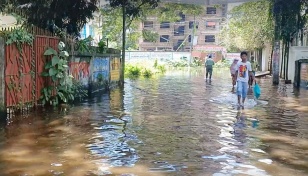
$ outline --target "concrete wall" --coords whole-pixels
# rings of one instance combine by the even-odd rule
[[[85,88],[89,90],[89,93],[94,93],[99,91],[108,89],[111,85],[112,87],[119,82],[120,78],[120,55],[110,54],[106,54],[104,55],[97,55],[93,56],[89,55],[80,55],[72,56],[69,65],[70,69],[70,73],[74,76],[74,78],[82,83],[85,87]]]
[[[90,62],[92,58],[92,57],[79,56],[75,56],[69,61],[70,74],[72,74],[74,78],[81,82],[84,86],[88,88],[89,84],[90,76]]]
[[[133,52],[126,52],[126,62],[129,63],[139,62],[148,61],[155,61],[156,59],[159,61],[164,62],[170,60],[178,60],[182,57],[190,58],[191,54],[190,52],[141,52],[137,51],[135,52],[131,51]]]

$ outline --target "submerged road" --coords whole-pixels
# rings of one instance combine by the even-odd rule
[[[298,176],[308,175],[308,90],[295,91],[291,85],[272,86],[270,78],[263,78],[258,80],[262,89],[262,94],[259,101],[254,101],[250,95],[245,110],[237,110],[233,105],[236,101],[236,95],[231,93],[231,79],[227,71],[215,71],[213,81],[205,82],[203,70],[191,70],[174,72],[148,79],[127,80],[124,90],[116,89],[101,96],[97,96],[90,100],[74,107],[68,113],[43,112],[10,119],[10,123],[3,125],[0,132],[0,176],[33,175],[70,175],[75,176],[94,175],[149,176],[153,175],[162,176],[203,176],[212,175],[216,176],[241,175],[261,176],[265,175]]]

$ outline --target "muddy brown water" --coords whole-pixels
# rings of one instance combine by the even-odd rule
[[[236,110],[229,101],[232,97],[229,74],[225,71],[215,71],[212,82],[205,82],[203,70],[169,72],[164,76],[157,76],[151,79],[127,80],[124,90],[117,89],[94,98],[72,108],[67,113],[44,111],[20,117],[12,117],[0,128],[0,176],[46,176],[50,175],[73,176],[99,175],[130,176],[204,176],[211,175],[215,176],[244,175],[261,176],[265,175],[282,176],[303,176],[308,175],[308,90],[295,91],[291,85],[272,86],[270,77],[258,80],[263,91],[260,100],[255,107],[242,110]],[[219,97],[220,101],[213,101]]]

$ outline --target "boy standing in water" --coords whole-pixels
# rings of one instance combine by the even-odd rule
[[[215,63],[212,59],[210,54],[209,56],[205,63],[206,71],[206,79],[208,79],[208,74],[210,79],[211,80],[213,69],[213,65],[215,65]]]
[[[248,89],[248,85],[249,77],[251,76],[254,81],[254,76],[252,72],[251,64],[248,60],[247,62],[247,52],[241,52],[241,59],[243,60],[237,63],[236,72],[237,88],[238,102],[238,106],[240,107],[244,107],[245,100],[247,96]],[[242,99],[242,103],[241,101]]]
[[[236,84],[236,73],[238,60],[236,57],[233,61],[232,65],[231,63],[230,71],[232,79],[232,83],[233,87],[232,88],[232,92],[234,92],[234,87]]]

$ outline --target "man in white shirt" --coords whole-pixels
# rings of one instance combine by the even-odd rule
[[[238,103],[239,107],[244,107],[245,100],[247,96],[248,89],[248,85],[249,77],[251,76],[254,81],[254,75],[252,72],[251,62],[247,61],[247,52],[241,52],[241,57],[242,61],[238,62],[236,68],[236,73],[237,87]],[[242,103],[241,101],[242,98]]]

